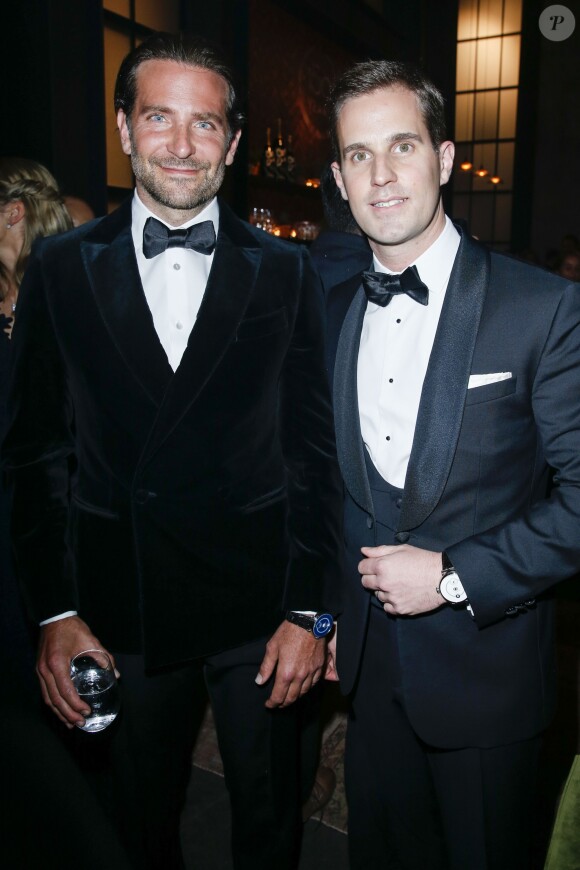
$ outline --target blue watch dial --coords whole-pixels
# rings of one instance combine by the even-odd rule
[[[332,629],[334,621],[332,615],[328,613],[317,614],[312,630],[313,636],[316,638],[321,638],[327,635]]]

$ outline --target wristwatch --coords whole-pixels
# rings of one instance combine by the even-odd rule
[[[312,633],[315,638],[319,639],[324,637],[329,634],[333,627],[334,621],[333,617],[330,613],[322,612],[311,615],[292,611],[287,611],[286,616],[286,620]]]
[[[440,585],[435,589],[449,604],[468,604],[467,594],[447,554],[443,550],[442,555],[442,569]]]

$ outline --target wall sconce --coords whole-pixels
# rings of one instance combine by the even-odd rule
[[[480,165],[480,168],[474,172],[474,174],[481,178],[485,178],[489,173],[489,171],[482,166],[484,165]]]
[[[472,170],[473,166],[472,162],[468,161],[465,161],[460,164],[461,171],[467,171]]]
[[[494,175],[489,178],[489,182],[494,185],[499,185],[502,181],[501,177]]]

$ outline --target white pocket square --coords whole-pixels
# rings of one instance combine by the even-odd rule
[[[470,389],[501,381],[506,380],[512,377],[512,372],[501,372],[497,373],[483,374],[471,375],[468,384],[468,389]]]

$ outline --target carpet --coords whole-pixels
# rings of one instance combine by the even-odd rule
[[[331,799],[325,808],[313,817],[325,825],[346,834],[347,814],[344,786],[344,775],[343,760],[346,730],[346,709],[344,700],[334,684],[326,684],[322,707],[323,735],[322,740],[320,764],[332,768],[336,776],[336,787]],[[223,777],[223,767],[217,741],[211,709],[208,704],[193,753],[193,764],[197,767]]]

